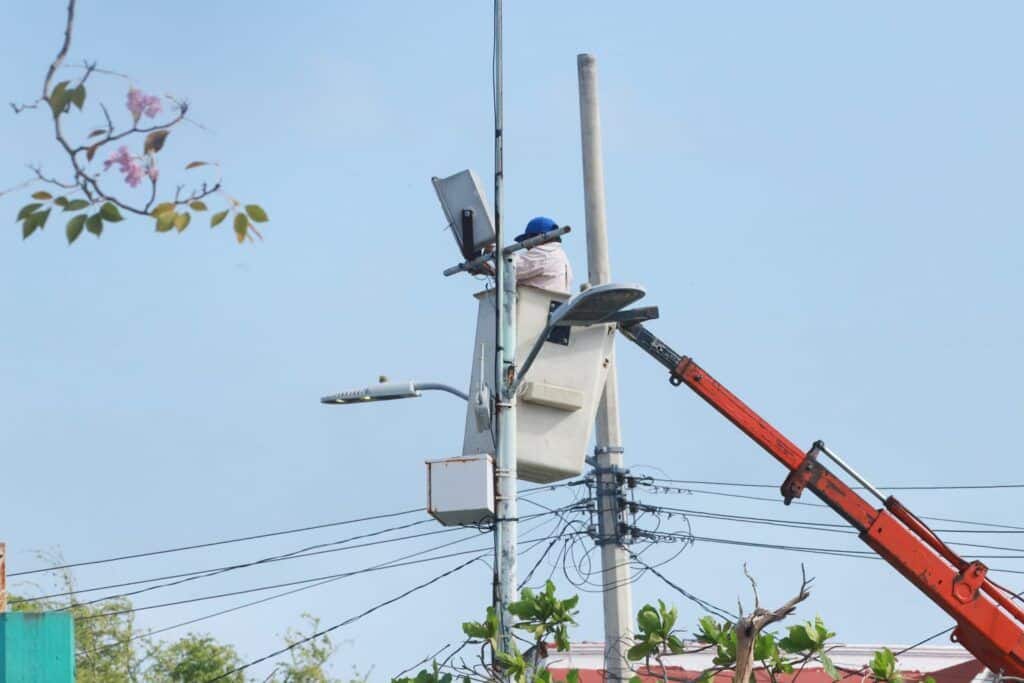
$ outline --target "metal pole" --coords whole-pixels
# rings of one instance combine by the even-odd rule
[[[614,350],[596,420],[596,440],[597,484],[603,592],[606,679],[612,681],[627,681],[632,675],[625,655],[632,638],[632,604],[629,557],[619,540],[616,468],[621,467],[623,458],[618,402],[616,369]],[[604,180],[601,144],[596,60],[591,54],[579,54],[577,58],[578,71],[586,228],[589,283],[593,286],[610,282],[610,273],[606,226]]]
[[[494,603],[499,622],[498,650],[509,653],[513,646],[511,627],[512,619],[507,606],[517,599],[517,496],[515,395],[510,391],[515,375],[516,315],[516,279],[513,255],[504,253],[502,224],[503,194],[503,162],[502,1],[494,0],[494,69],[495,183],[494,212],[496,243],[495,255],[496,303],[495,409],[494,414],[496,436],[494,561]]]

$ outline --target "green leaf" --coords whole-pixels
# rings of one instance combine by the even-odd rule
[[[839,681],[842,677],[839,673],[834,663],[829,656],[824,653],[820,653],[818,657],[822,664],[823,668],[834,681]]]
[[[73,243],[80,235],[84,227],[87,218],[85,214],[80,214],[71,218],[68,222],[66,228],[66,234],[69,244]]]
[[[754,652],[754,659],[758,661],[763,661],[772,658],[778,651],[774,636],[769,633],[764,633],[758,635],[755,641]]]
[[[189,170],[202,166],[209,165],[209,162],[201,161],[193,161],[186,165],[184,169]]]
[[[35,230],[43,227],[52,209],[47,209],[47,210],[34,213],[25,218],[23,224],[23,239],[31,235]]]
[[[175,214],[173,222],[179,233],[185,230],[189,224],[192,216],[187,212]]]
[[[15,221],[19,221],[27,217],[43,205],[40,203],[31,203],[22,207],[18,213]]]
[[[100,209],[100,216],[105,220],[109,222],[120,222],[123,218],[117,206],[111,202],[108,201],[103,204]]]
[[[166,232],[170,230],[174,227],[174,221],[176,214],[173,210],[159,214],[156,218],[156,232]]]
[[[660,631],[662,626],[661,618],[657,611],[650,605],[645,605],[638,613],[637,622],[642,632],[649,633],[654,633]]]
[[[469,638],[488,639],[491,635],[486,626],[478,622],[463,622],[462,627],[463,633]]]
[[[657,649],[655,644],[644,642],[639,642],[628,649],[626,657],[631,661],[639,661],[644,659],[654,652]]]
[[[103,228],[103,220],[100,213],[96,213],[86,219],[86,229],[91,233],[98,237],[101,235]]]
[[[34,213],[29,219],[32,220],[36,223],[39,228],[43,228],[50,214],[51,209],[45,209],[47,210]]]
[[[32,194],[32,198],[40,200],[48,200],[52,199],[52,195],[50,193],[43,191],[39,191]]]
[[[816,644],[811,638],[804,624],[789,626],[788,635],[779,641],[780,648],[789,653],[798,653],[816,649]]]
[[[68,205],[69,201],[66,197],[60,196],[54,199],[54,204],[60,207],[65,207]]]
[[[245,207],[246,212],[251,220],[258,223],[267,222],[269,219],[263,208],[258,205],[250,204]],[[553,590],[553,585],[550,581],[547,583],[551,584]],[[549,594],[553,596],[553,591]]]
[[[81,84],[69,92],[69,99],[80,111],[83,108],[86,96],[86,90],[84,84]]]
[[[86,208],[89,206],[89,202],[87,200],[77,199],[68,202],[63,208],[64,211],[69,212],[78,211]]]
[[[890,649],[886,647],[876,652],[870,664],[870,667],[875,678],[884,681],[890,681],[894,676],[896,669],[896,660],[895,656]]]
[[[157,205],[151,212],[151,215],[158,217],[163,214],[174,211],[175,204],[169,202],[165,202]]]
[[[225,209],[223,211],[213,214],[211,218],[211,228],[215,227],[225,219],[229,211]]]
[[[67,106],[70,95],[67,91],[67,87],[70,81],[62,81],[56,85],[49,97],[50,106],[54,117],[58,116]]]
[[[722,632],[716,620],[710,616],[703,616],[698,623],[700,629],[698,633],[698,640],[708,643],[718,643],[721,638]]]
[[[629,683],[642,683],[642,678],[638,675],[634,675],[629,679]]]
[[[669,649],[672,654],[682,654],[684,651],[684,647],[682,641],[675,635],[670,635],[667,640],[666,643]]]
[[[195,200],[190,203],[189,207],[196,211],[206,211],[208,207],[205,203],[199,200]]]
[[[579,670],[574,668],[570,670],[567,674],[565,683],[579,683],[580,681]]]
[[[246,214],[239,213],[235,216],[234,223],[234,229],[238,243],[242,243],[246,237],[249,223]]]

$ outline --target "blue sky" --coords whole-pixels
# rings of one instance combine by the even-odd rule
[[[141,88],[187,96],[206,131],[191,127],[172,133],[162,160],[165,175],[196,158],[220,160],[231,193],[263,204],[271,215],[263,243],[238,248],[227,231],[196,222],[182,235],[155,235],[149,222],[127,221],[67,248],[60,223],[24,242],[13,220],[1,231],[0,442],[6,485],[0,501],[0,537],[8,543],[10,572],[40,566],[32,551],[58,547],[68,560],[85,560],[416,507],[425,503],[423,461],[460,453],[463,405],[444,395],[351,409],[322,408],[318,396],[388,376],[467,383],[477,282],[439,275],[456,257],[428,178],[470,167],[491,174],[490,3],[177,3],[82,2],[71,57],[129,73]],[[879,485],[1019,482],[1024,280],[1020,192],[1024,147],[1019,4],[929,3],[721,5],[516,2],[506,9],[506,215],[513,227],[540,213],[583,228],[575,56],[587,50],[599,57],[612,270],[620,280],[642,282],[664,318],[651,326],[681,352],[691,355],[802,446],[822,437]],[[801,559],[818,580],[803,615],[820,612],[846,642],[914,642],[951,622],[881,562],[702,544],[687,549],[662,570],[691,591],[726,607],[747,594],[742,562],[758,577],[765,601],[786,600],[797,587]],[[635,349],[618,345],[627,461],[670,478],[776,483],[785,475],[774,462]],[[478,614],[489,598],[488,569],[478,565],[347,628],[337,670],[375,665],[378,681],[459,636],[458,623]],[[196,624],[256,658],[307,610],[332,625],[443,570],[444,561],[344,581]],[[32,100],[59,43],[64,7],[50,1],[0,7],[0,82],[4,99]],[[428,539],[274,565],[138,596],[142,605],[345,571],[438,543]],[[82,569],[77,576],[84,587],[244,561],[342,537],[347,528]],[[44,114],[0,117],[0,189],[25,180],[24,162],[62,169]],[[920,514],[1024,525],[1018,493],[907,491],[901,498]],[[694,534],[761,542],[860,549],[851,536],[694,518]],[[719,512],[833,522],[828,512],[697,494],[650,501]],[[233,605],[224,600],[139,612],[139,623],[157,628]],[[600,602],[587,596],[577,638],[600,638]],[[635,602],[680,597],[651,576],[635,586]],[[114,79],[89,91],[119,110],[125,85]],[[585,273],[582,229],[565,240],[578,274]],[[1018,534],[978,535],[973,542],[1022,548]],[[12,219],[23,201],[5,195],[0,210]],[[94,107],[80,115],[82,127],[102,121]],[[1021,559],[1002,559],[991,564],[1024,571]],[[684,623],[699,614],[680,598]]]

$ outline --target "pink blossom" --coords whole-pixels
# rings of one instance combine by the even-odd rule
[[[120,146],[104,163],[104,170],[108,170],[112,165],[117,164],[119,171],[125,175],[125,181],[132,187],[137,187],[141,182],[143,175],[143,170],[137,161],[131,154],[126,146]]]
[[[126,105],[136,123],[144,113],[148,117],[152,118],[159,114],[162,110],[162,103],[159,97],[152,95],[148,95],[135,88],[130,88],[127,96]]]
[[[150,165],[145,174],[150,178],[151,181],[156,182],[159,176],[159,172],[158,168],[154,165]]]

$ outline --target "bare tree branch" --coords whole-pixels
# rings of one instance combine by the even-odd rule
[[[67,10],[67,18],[64,41],[56,57],[50,66],[45,77],[42,90],[42,100],[49,102],[49,86],[54,74],[66,57],[71,44],[76,0],[69,0]]]
[[[810,594],[809,589],[812,580],[807,579],[805,569],[801,566],[802,579],[800,589],[794,597],[775,610],[767,610],[757,606],[751,614],[742,614],[735,627],[737,642],[735,683],[746,683],[750,678],[754,668],[754,650],[758,635],[769,625],[780,621],[795,612],[797,605],[808,598]],[[755,589],[755,599],[757,603],[756,583],[744,566],[744,572],[750,580]]]

